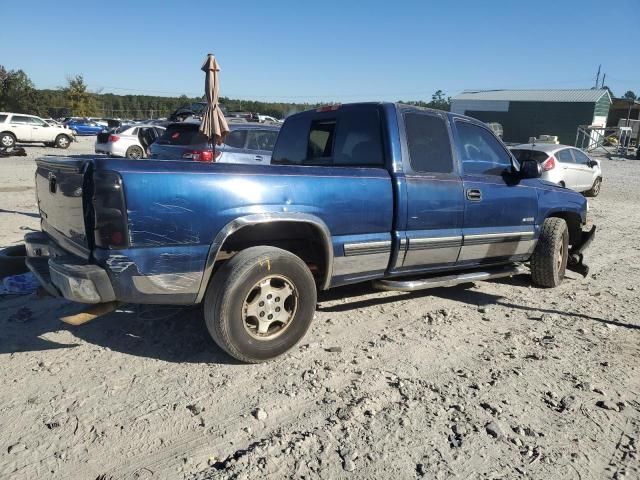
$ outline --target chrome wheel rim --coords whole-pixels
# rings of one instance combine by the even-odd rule
[[[13,139],[8,135],[6,135],[2,137],[2,145],[6,147],[10,147],[12,145],[13,141]]]
[[[132,148],[130,155],[129,153],[129,158],[134,159],[140,159],[142,155],[142,153],[139,149],[135,148],[133,150]]]
[[[66,147],[68,144],[68,140],[64,137],[63,137],[59,139],[58,144],[61,147]]]
[[[251,288],[243,303],[242,314],[244,328],[251,337],[260,340],[272,340],[281,335],[289,328],[297,311],[298,301],[298,293],[292,282],[285,277],[277,275],[271,275],[260,280]]]
[[[560,271],[562,267],[562,264],[564,256],[564,243],[561,243],[558,249],[557,254],[556,262],[558,271]]]
[[[601,181],[598,179],[597,179],[593,187],[593,191],[596,196],[599,192],[601,184]]]

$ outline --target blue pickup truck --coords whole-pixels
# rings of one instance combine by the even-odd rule
[[[360,103],[325,107],[288,117],[278,136],[271,165],[213,164],[167,160],[136,161],[107,158],[94,159],[45,157],[37,161],[36,186],[43,231],[26,235],[27,264],[50,293],[83,303],[116,302],[189,305],[203,303],[205,323],[215,342],[232,356],[246,362],[261,362],[285,353],[305,335],[315,312],[317,291],[368,280],[381,289],[407,291],[515,275],[530,269],[533,284],[551,288],[561,283],[567,268],[586,274],[582,253],[593,237],[595,226],[587,231],[587,200],[580,194],[539,179],[540,171],[536,161],[519,163],[485,124],[464,116],[392,103]]]

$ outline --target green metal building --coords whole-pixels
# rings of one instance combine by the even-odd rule
[[[607,89],[572,89],[570,90],[470,90],[462,92],[451,99],[451,111],[473,117],[484,122],[498,122],[504,127],[503,141],[508,142],[525,143],[532,137],[543,135],[556,135],[561,144],[574,145],[578,125],[589,125],[606,126],[609,110],[612,100]]]

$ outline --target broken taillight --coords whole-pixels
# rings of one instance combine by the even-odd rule
[[[128,246],[128,225],[122,179],[117,172],[109,171],[95,171],[93,178],[94,182],[93,191],[94,231],[94,242],[97,247],[106,248],[124,248]]]
[[[556,162],[554,157],[553,156],[549,156],[549,158],[542,163],[541,167],[543,171],[547,171],[551,170],[556,167]]]

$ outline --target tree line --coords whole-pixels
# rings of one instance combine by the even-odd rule
[[[8,70],[0,64],[0,111],[31,114],[46,118],[58,118],[70,116],[138,119],[167,117],[178,107],[205,100],[204,97],[189,97],[185,95],[177,97],[142,95],[120,95],[111,93],[91,92],[88,88],[82,75],[75,75],[67,78],[66,85],[57,89],[36,89],[32,81],[23,70]],[[316,103],[265,102],[221,97],[219,102],[230,112],[234,111],[255,112],[279,118],[284,118],[293,113],[317,107]],[[404,103],[449,111],[450,99],[439,89],[432,96],[430,101],[408,101]]]

